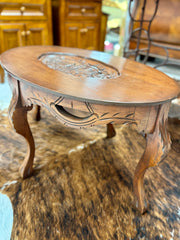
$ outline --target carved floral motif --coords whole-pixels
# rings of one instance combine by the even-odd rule
[[[31,93],[28,97],[26,101],[26,105],[36,104],[42,106],[46,107],[51,113],[53,115],[62,123],[65,125],[72,127],[83,128],[100,124],[117,122],[122,124],[131,123],[136,123],[135,118],[135,112],[136,108],[134,107],[130,108],[125,112],[111,112],[107,111],[102,113],[96,112],[92,109],[94,108],[92,103],[87,102],[83,102],[84,108],[84,112],[86,112],[86,116],[84,117],[79,117],[79,116],[75,114],[73,115],[70,111],[69,113],[65,106],[64,108],[64,103],[67,99],[61,96],[57,97],[54,95],[49,95],[45,98],[44,94],[37,90],[33,91],[32,87]],[[72,107],[73,105],[73,100],[71,103]],[[108,111],[108,106],[107,109]],[[78,114],[78,109],[77,112]]]
[[[51,53],[51,54],[42,55],[39,59],[42,63],[48,66],[49,68],[60,71],[64,73],[73,75],[73,76],[86,78],[105,79],[112,79],[117,78],[120,74],[117,69],[114,68],[99,61],[91,59],[84,58],[79,56],[64,54]]]

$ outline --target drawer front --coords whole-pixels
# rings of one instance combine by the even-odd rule
[[[37,1],[31,0],[33,1],[29,1],[23,0],[25,1],[14,1],[0,2],[0,19],[3,19],[7,20],[11,19],[26,18],[24,19],[31,17],[43,18],[46,17],[47,13],[45,12],[47,11],[46,2],[48,1],[44,0]]]
[[[85,2],[79,1],[74,1],[70,0],[72,1],[66,1],[66,19],[75,19],[82,18],[86,19],[90,18],[90,19],[94,18],[95,19],[100,17],[101,15],[101,3],[99,2],[93,2],[83,1]]]

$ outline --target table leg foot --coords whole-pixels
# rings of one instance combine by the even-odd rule
[[[115,136],[116,134],[115,128],[114,128],[113,124],[109,123],[107,125],[107,138],[111,138]]]
[[[135,203],[135,207],[139,210],[141,214],[144,214],[147,210],[148,206],[147,201],[145,197],[144,187],[143,184],[144,180],[144,176],[145,172],[148,167],[148,163],[146,167],[146,164],[144,162],[144,155],[143,155],[136,168],[134,177],[133,181],[134,199]]]
[[[28,123],[27,116],[27,111],[31,110],[33,106],[23,106],[22,104],[20,91],[18,88],[18,90],[14,88],[13,95],[9,108],[9,113],[10,121],[12,125],[17,133],[24,137],[27,143],[27,153],[25,158],[19,170],[20,174],[23,179],[28,177],[32,175],[33,169],[33,163],[35,151],[35,146],[33,137]]]
[[[34,119],[37,121],[40,121],[41,119],[41,107],[38,105],[36,105],[35,107],[36,111],[35,109]]]
[[[146,139],[146,147],[144,152],[136,168],[133,181],[133,185],[135,201],[135,205],[143,215],[147,209],[148,205],[145,196],[143,183],[146,170],[150,167],[156,166],[167,154],[170,148],[170,146],[171,142],[169,133],[167,131],[167,121],[169,105],[165,104],[161,106],[160,106],[153,133],[147,134]]]

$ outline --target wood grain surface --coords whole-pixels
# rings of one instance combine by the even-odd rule
[[[179,87],[175,81],[161,72],[157,70],[139,63],[123,58],[113,56],[107,53],[70,48],[50,46],[29,46],[9,50],[2,54],[0,58],[1,66],[21,81],[43,88],[48,92],[55,93],[59,96],[70,97],[79,100],[85,100],[89,102],[101,103],[128,104],[147,104],[158,103],[173,99],[179,94]],[[44,63],[41,58],[45,55],[49,54],[52,63],[54,61],[54,67]],[[62,60],[59,65],[64,65],[64,69],[59,70],[57,69],[58,61],[54,60],[54,55],[60,57],[64,57],[64,63]],[[91,67],[95,69],[95,70],[84,76],[83,72]],[[78,74],[72,73],[71,68],[75,64],[77,71],[83,74]],[[97,76],[93,77],[91,73],[92,73],[96,72],[104,77],[98,78]],[[84,69],[84,65],[87,65],[87,69]],[[112,74],[113,70],[118,74]],[[68,60],[66,59],[70,56]],[[82,62],[81,64],[77,62]]]
[[[179,211],[180,201],[179,197],[180,171],[180,147],[179,143],[180,135],[180,124],[172,123],[169,126],[173,141],[172,149],[167,158],[160,163],[158,167],[149,169],[145,178],[145,190],[150,202],[150,207],[147,213],[141,216],[133,207],[132,179],[135,167],[143,152],[145,144],[144,138],[138,134],[134,126],[116,126],[116,136],[111,139],[106,139],[105,126],[98,126],[93,128],[80,130],[64,127],[45,111],[43,109],[41,122],[37,122],[32,119],[32,113],[29,113],[29,120],[36,143],[35,171],[32,177],[25,180],[21,179],[18,172],[19,164],[23,161],[26,145],[23,139],[10,129],[6,111],[0,113],[0,191],[10,197],[13,206],[14,216],[12,235],[12,240],[33,239],[72,240],[77,239],[104,240],[128,240],[145,239],[150,240],[159,239],[168,240],[172,239],[176,240],[180,239],[179,230],[180,218]]]

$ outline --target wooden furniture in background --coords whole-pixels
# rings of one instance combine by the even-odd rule
[[[21,46],[32,45],[52,45],[52,31],[51,8],[51,0],[20,0],[16,1],[12,0],[5,1],[1,1],[0,4],[0,53],[12,48]],[[0,75],[0,82],[3,82],[3,72],[1,68]]]
[[[26,139],[28,146],[27,155],[20,169],[20,173],[23,178],[31,176],[33,171],[33,163],[35,151],[34,140],[27,119],[27,112],[32,109],[33,103],[46,107],[53,116],[66,126],[80,128],[91,127],[95,125],[116,123],[119,124],[124,124],[128,123],[137,125],[139,131],[145,136],[147,141],[144,153],[136,168],[133,183],[136,206],[143,214],[147,208],[143,185],[144,174],[148,168],[157,165],[167,154],[170,147],[170,138],[167,128],[168,111],[171,100],[177,96],[180,90],[175,81],[159,71],[139,63],[124,58],[114,57],[105,53],[69,48],[49,46],[30,46],[28,47],[16,48],[3,53],[0,58],[2,66],[7,73],[13,94],[9,109],[9,114],[12,124],[17,132]]]
[[[164,59],[169,58],[176,61],[180,62],[180,15],[179,17],[180,9],[180,0],[160,0],[158,5],[158,9],[150,27],[150,37],[151,41],[150,50],[149,56],[162,58]],[[144,16],[142,12],[142,7],[144,3],[144,0],[135,0],[135,7],[133,15],[134,15],[136,20],[143,20],[142,29],[140,39],[140,43],[139,48],[144,49],[148,48],[148,38],[147,31],[149,26],[149,22],[144,20],[150,20],[154,14],[155,8],[155,1],[147,0],[146,3]],[[136,49],[140,31],[136,31],[131,38],[130,45],[129,49]],[[140,29],[141,23],[142,22],[138,21],[134,23],[133,29]],[[142,50],[142,55],[146,54],[147,50],[146,49],[144,54]]]
[[[86,49],[93,50],[104,50],[104,39],[105,41],[104,29],[106,29],[106,17],[104,16],[102,17],[101,6],[102,8],[102,0],[92,0],[88,1],[84,0],[52,0],[53,29],[54,44],[63,46],[68,47],[73,47]]]

